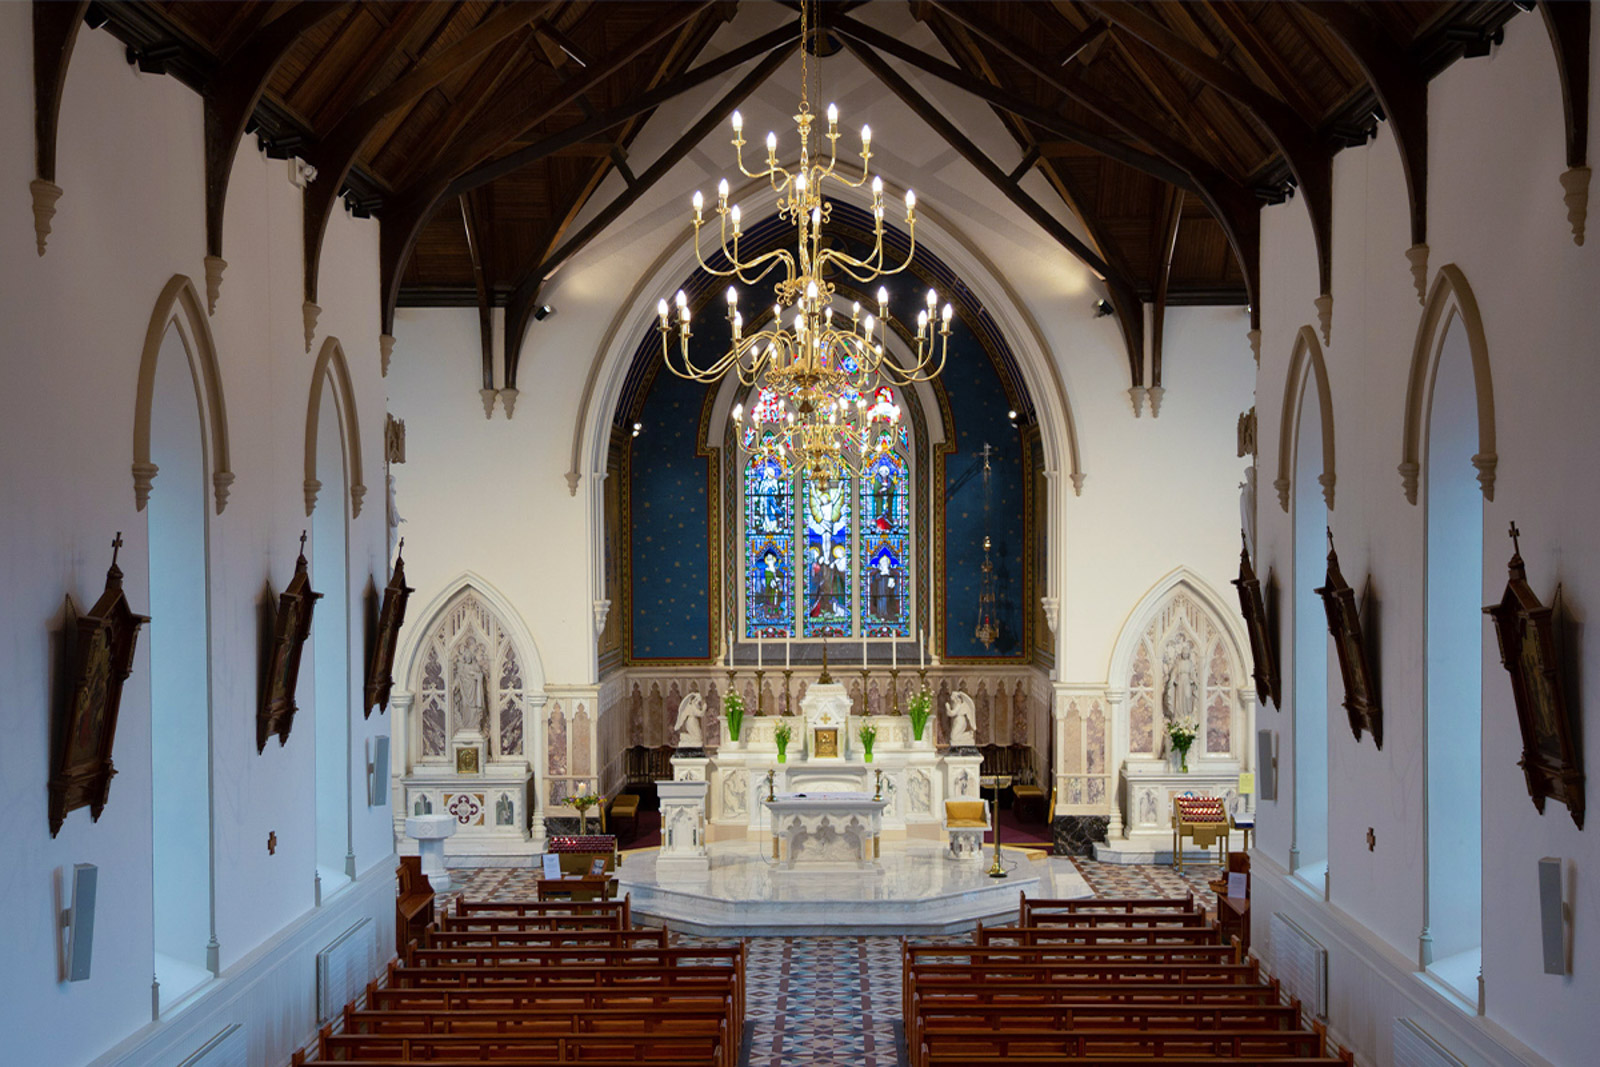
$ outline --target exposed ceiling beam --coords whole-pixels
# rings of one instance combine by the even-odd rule
[[[1196,192],[1224,231],[1244,277],[1254,326],[1259,328],[1259,206],[1252,194],[1231,176],[1223,172],[1189,146],[1172,137],[1124,105],[1076,81],[1069,81],[1044,58],[1036,54],[1029,45],[949,4],[937,4],[938,10],[1011,58],[1050,87],[1153,148],[1192,179],[1188,184],[1170,183]]]
[[[607,228],[711,133],[793,53],[799,42],[794,41],[773,51],[717,102],[648,168],[640,174],[635,185],[627,189],[603,209],[576,234],[569,238],[542,262],[523,273],[507,302],[506,317],[506,362],[508,383],[512,383],[528,318],[544,280]]]
[[[380,125],[394,111],[415,103],[421,96],[508,37],[523,30],[542,9],[542,4],[500,8],[467,34],[354,108],[322,140],[307,149],[306,160],[319,171],[318,180],[306,186],[303,222],[305,245],[305,298],[308,304],[316,304],[321,247],[329,220],[345,180],[359,153]]]
[[[89,4],[87,0],[71,3],[59,3],[35,0],[32,7],[35,103],[36,178],[54,184],[57,134],[61,99],[73,47]]]
[[[1566,127],[1566,151],[1568,168],[1587,166],[1587,134],[1590,90],[1590,44],[1592,9],[1589,3],[1553,3],[1549,0],[1542,0],[1539,8],[1553,47],[1561,86]]]
[[[1320,117],[1320,110],[1302,87],[1302,80],[1298,73],[1288,68],[1285,61],[1259,31],[1254,18],[1235,0],[1208,0],[1205,6],[1233,42],[1239,54],[1259,72],[1262,80],[1269,84],[1307,123],[1315,125]],[[1268,8],[1258,4],[1249,8],[1257,15]]]
[[[1186,173],[1169,160],[1143,151],[1104,134],[1086,128],[973,76],[959,67],[935,59],[894,37],[847,17],[836,17],[830,24],[830,30],[868,45],[1028,121],[1055,136],[1077,143],[1166,182],[1192,189],[1192,181]]]
[[[1158,232],[1160,239],[1157,255],[1157,275],[1152,312],[1151,367],[1151,387],[1161,388],[1162,382],[1164,336],[1164,317],[1168,302],[1169,283],[1181,220],[1184,195],[1181,191],[1172,188],[1165,197]],[[1152,415],[1157,409],[1158,401],[1152,401]]]
[[[206,235],[208,256],[222,258],[224,209],[233,162],[246,127],[268,83],[283,58],[308,30],[353,6],[347,2],[332,3],[300,2],[243,40],[235,49],[221,57],[204,99],[204,140],[206,183]]]
[[[1142,306],[1131,283],[1115,271],[1064,224],[1030,196],[941,113],[867,45],[847,35],[844,44],[872,73],[1015,206],[1105,281],[1123,332],[1132,374],[1136,383],[1142,379],[1143,331]]]
[[[672,98],[726,73],[742,64],[798,40],[798,28],[790,25],[764,35],[644,93],[633,96],[626,104],[456,176],[459,153],[452,144],[437,154],[439,159],[425,177],[409,184],[401,197],[383,216],[380,238],[380,274],[383,332],[392,333],[394,311],[399,301],[400,282],[421,231],[441,200],[480,187],[649,112]],[[665,37],[656,27],[647,42],[627,51],[632,55]],[[507,126],[506,140],[526,129],[518,124],[514,132]]]
[[[1283,155],[1295,177],[1308,212],[1317,249],[1321,298],[1318,304],[1325,341],[1331,328],[1331,248],[1332,192],[1331,153],[1308,124],[1294,110],[1237,71],[1213,57],[1130,4],[1105,0],[1083,0],[1084,4],[1125,32],[1248,110],[1264,128]]]
[[[367,97],[374,89],[377,76],[393,57],[401,52],[422,19],[431,14],[437,14],[437,7],[426,3],[412,3],[395,9],[386,26],[382,22],[383,10],[369,4],[362,13],[379,22],[380,29],[376,38],[354,53],[351,64],[310,119],[312,127],[316,129],[332,128],[359,101]],[[436,29],[447,25],[459,8],[459,3],[436,24]],[[418,56],[427,54],[425,46],[416,52]]]
[[[475,216],[471,194],[463,194],[458,199],[476,290],[480,337],[482,388],[486,393],[494,391],[492,310],[491,287],[487,278],[482,247],[484,227],[480,226]],[[486,417],[492,414],[492,397],[486,403]]]
[[[1419,67],[1369,15],[1345,4],[1318,0],[1304,5],[1324,22],[1356,60],[1378,97],[1396,141],[1409,196],[1411,239],[1413,247],[1427,243],[1426,211],[1428,176],[1428,81]]]

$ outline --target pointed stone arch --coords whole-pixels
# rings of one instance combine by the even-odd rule
[[[1279,442],[1278,475],[1274,482],[1281,510],[1288,512],[1292,483],[1302,397],[1308,381],[1314,381],[1321,415],[1323,470],[1318,478],[1328,510],[1334,509],[1336,473],[1333,410],[1326,366],[1321,346],[1312,327],[1304,324],[1297,333],[1282,401]]]
[[[1451,325],[1458,319],[1466,332],[1472,364],[1478,415],[1478,451],[1472,458],[1484,500],[1493,502],[1497,461],[1493,389],[1486,336],[1475,295],[1462,270],[1455,264],[1442,265],[1427,299],[1414,344],[1406,400],[1400,473],[1407,502],[1416,505],[1422,453],[1441,353]]]
[[[469,637],[478,643],[471,651],[487,682],[492,723],[491,750],[496,757],[506,754],[533,759],[539,744],[530,716],[543,715],[545,677],[538,651],[521,616],[503,595],[477,575],[467,571],[448,584],[421,615],[422,623],[407,633],[398,662],[405,664],[404,677],[414,703],[415,727],[406,722],[408,748],[419,762],[441,758],[455,729],[451,703],[451,673]]]
[[[157,363],[162,343],[169,329],[176,330],[188,360],[201,416],[206,467],[210,471],[216,515],[224,511],[235,476],[232,472],[227,418],[220,369],[207,315],[190,278],[176,273],[166,284],[156,302],[145,336],[137,382],[132,471],[137,510],[144,510],[159,468],[151,461],[151,424]]]
[[[361,446],[361,435],[353,389],[346,358],[338,338],[329,336],[321,346],[314,365],[309,392],[305,438],[304,478],[303,485],[307,517],[313,514],[321,487],[317,474],[317,444],[321,406],[325,385],[332,390],[346,461],[350,496],[351,518],[359,517],[366,488],[364,482]]]
[[[1225,754],[1214,734],[1225,731],[1226,753],[1236,759],[1243,754],[1253,701],[1248,682],[1250,676],[1244,636],[1238,616],[1207,583],[1187,567],[1176,568],[1145,593],[1126,620],[1111,654],[1107,686],[1126,693],[1127,754],[1153,757],[1161,754],[1160,725],[1164,719],[1162,704],[1167,654],[1188,647],[1197,684],[1194,706],[1201,732],[1200,752],[1213,755]]]

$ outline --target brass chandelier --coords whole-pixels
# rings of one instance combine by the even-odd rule
[[[838,108],[827,107],[827,163],[812,155],[807,52],[801,47],[802,83],[796,123],[800,142],[799,166],[792,172],[778,163],[776,133],[766,134],[766,167],[754,172],[743,162],[743,117],[737,110],[732,116],[736,165],[745,178],[766,179],[778,196],[778,217],[796,226],[796,249],[779,248],[742,260],[739,249],[742,226],[740,205],[730,204],[728,180],[719,181],[716,207],[722,267],[708,262],[700,244],[706,204],[699,190],[692,197],[697,262],[709,274],[755,286],[781,266],[769,326],[746,335],[736,286],[730,285],[726,294],[731,345],[708,365],[697,365],[690,356],[691,313],[685,293],[679,289],[672,308],[664,298],[657,304],[664,362],[675,375],[708,383],[734,371],[742,384],[772,391],[778,402],[777,415],[737,436],[743,450],[776,461],[786,473],[798,470],[824,488],[834,479],[858,474],[873,456],[892,447],[900,411],[897,405],[871,402],[880,384],[928,381],[940,373],[945,365],[953,309],[930,288],[917,320],[913,361],[905,366],[887,351],[889,293],[879,285],[876,315],[854,302],[847,326],[835,313],[833,276],[841,273],[863,286],[906,270],[915,254],[916,197],[912,190],[905,195],[908,250],[898,266],[885,266],[884,188],[881,177],[870,174],[871,129],[861,127],[861,174],[852,180],[838,169]],[[822,239],[832,206],[823,195],[826,182],[857,190],[870,182],[875,241],[870,253],[859,259]],[[801,41],[809,35],[808,3],[801,3]],[[736,425],[743,423],[743,405],[736,405],[730,415]]]

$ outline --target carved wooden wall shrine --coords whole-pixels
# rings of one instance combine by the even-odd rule
[[[1525,751],[1518,764],[1523,768],[1530,797],[1542,815],[1547,796],[1566,804],[1576,825],[1582,829],[1585,809],[1584,780],[1581,751],[1576,746],[1567,706],[1555,607],[1542,605],[1528,583],[1518,541],[1520,533],[1514,523],[1509,528],[1515,551],[1508,564],[1509,580],[1501,601],[1482,609],[1493,620],[1503,664],[1508,671]],[[1559,585],[1554,602],[1560,604]]]
[[[1325,585],[1314,590],[1323,600],[1331,635],[1335,642],[1345,693],[1344,703],[1354,735],[1359,742],[1363,729],[1370,731],[1376,746],[1381,750],[1383,738],[1383,719],[1375,672],[1365,639],[1355,593],[1341,574],[1330,528],[1328,532],[1329,545],[1328,564]]]
[[[257,724],[258,753],[263,751],[268,738],[277,734],[281,745],[286,744],[297,708],[295,693],[304,642],[309,635],[315,603],[323,595],[311,590],[304,548],[307,534],[303,531],[294,577],[280,597]]]
[[[123,543],[119,530],[113,544],[113,557],[103,593],[88,613],[71,622],[76,610],[67,597],[71,693],[67,706],[55,708],[52,718],[52,764],[49,785],[48,816],[52,838],[59,832],[67,813],[86,804],[97,822],[108,798],[110,780],[116,774],[111,757],[123,686],[131,671],[138,631],[150,618],[131,611],[121,586],[123,574],[117,564],[117,555]]]
[[[386,710],[392,687],[392,674],[398,635],[403,624],[409,596],[414,590],[405,583],[402,539],[399,543],[393,572],[384,592],[371,659],[369,663],[365,683],[364,717],[369,717],[374,706]]]
[[[1271,703],[1281,710],[1280,669],[1272,632],[1268,627],[1261,583],[1253,570],[1247,542],[1241,551],[1239,575],[1232,583],[1238,591],[1242,615],[1245,621],[1253,662],[1253,672],[1259,701]]]

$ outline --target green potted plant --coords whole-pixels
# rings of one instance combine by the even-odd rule
[[[865,723],[858,729],[858,737],[863,747],[865,762],[871,762],[873,757],[873,748],[878,729],[870,723]]]
[[[912,728],[914,740],[919,741],[923,739],[924,731],[931,714],[932,695],[925,687],[910,697],[908,704],[908,715]]]
[[[744,702],[737,692],[730,691],[724,696],[723,705],[730,739],[736,742],[740,739],[740,735],[744,713]]]
[[[1171,748],[1179,753],[1180,759],[1180,772],[1185,773],[1189,771],[1187,760],[1188,752],[1197,736],[1197,729],[1195,725],[1187,722],[1169,721],[1166,726],[1166,731],[1170,740]]]
[[[792,736],[792,729],[786,721],[781,719],[774,729],[774,738],[777,748],[777,763],[786,763],[786,750]]]

